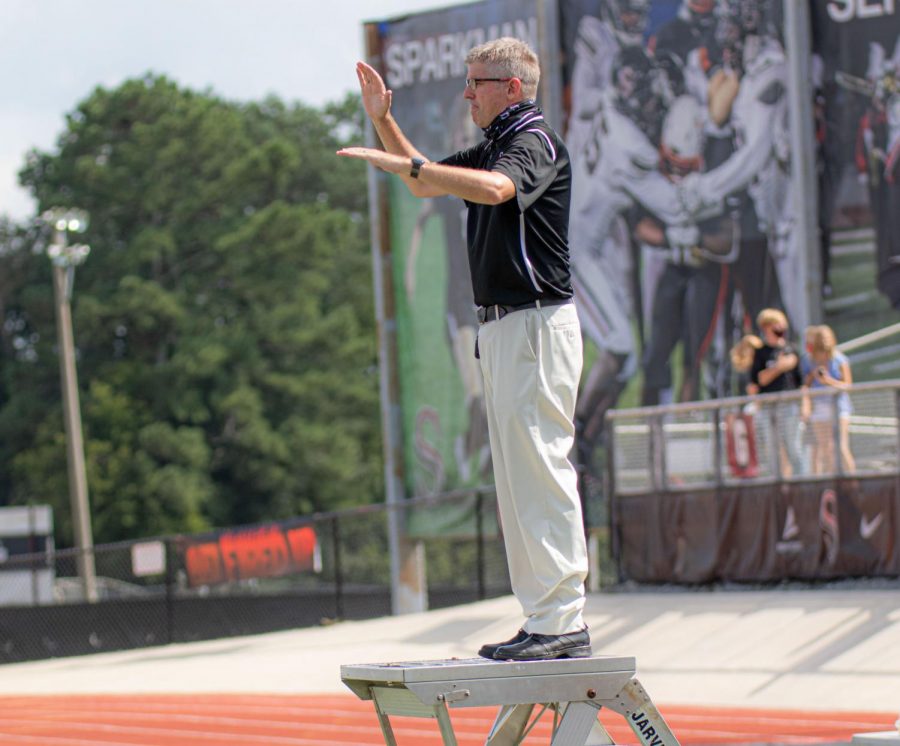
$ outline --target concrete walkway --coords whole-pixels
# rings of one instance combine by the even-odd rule
[[[789,591],[643,592],[590,595],[586,617],[591,628],[595,654],[635,655],[640,679],[656,703],[816,710],[900,713],[900,592],[895,590]],[[256,636],[0,666],[0,694],[141,693],[279,693],[290,694],[346,692],[339,677],[340,664],[473,657],[480,643],[508,638],[521,623],[519,606],[511,596],[473,604],[418,614]]]

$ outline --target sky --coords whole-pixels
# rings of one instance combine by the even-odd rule
[[[113,88],[130,78],[140,77],[149,72],[166,75],[184,87],[210,91],[229,100],[259,100],[271,92],[288,102],[299,101],[315,107],[339,99],[357,86],[354,63],[363,56],[363,22],[461,4],[454,0],[0,0],[0,213],[21,221],[33,216],[35,205],[28,193],[19,186],[17,176],[31,147],[51,152],[65,128],[65,117],[98,86]]]

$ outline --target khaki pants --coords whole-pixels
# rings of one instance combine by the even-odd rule
[[[575,305],[519,310],[479,327],[479,347],[497,495],[512,587],[526,617],[525,630],[530,633],[561,634],[583,628],[584,585],[588,564],[576,472],[568,457],[574,441],[573,414],[582,365],[582,339]]]

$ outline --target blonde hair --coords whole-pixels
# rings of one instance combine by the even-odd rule
[[[767,308],[760,311],[756,320],[757,327],[761,330],[766,327],[781,325],[787,328],[788,322],[786,315],[781,310],[772,308]]]
[[[821,356],[829,359],[833,358],[837,345],[836,335],[829,325],[821,325],[812,327],[807,330],[807,337],[810,347],[810,352],[816,356]]]
[[[730,352],[730,357],[732,366],[736,372],[743,373],[747,371],[751,368],[756,350],[763,348],[763,343],[761,339],[754,335],[748,334],[741,338],[732,348]]]
[[[493,66],[501,75],[518,78],[521,82],[523,95],[527,98],[536,97],[540,76],[540,67],[537,55],[524,41],[510,37],[502,37],[495,40],[473,47],[468,53],[465,59],[466,64],[478,63]]]

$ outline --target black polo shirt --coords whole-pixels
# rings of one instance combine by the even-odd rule
[[[751,369],[751,381],[759,386],[760,393],[767,393],[796,390],[802,385],[802,379],[799,369],[799,365],[779,375],[767,387],[759,383],[759,375],[763,370],[775,366],[779,354],[794,354],[794,349],[788,345],[784,347],[773,347],[765,344],[755,351],[754,358]]]
[[[488,140],[444,159],[441,163],[452,166],[500,172],[509,177],[516,187],[516,197],[495,207],[466,201],[468,209],[467,240],[474,299],[477,305],[521,305],[537,300],[563,299],[572,297],[567,235],[571,187],[571,170],[568,152],[559,136],[541,120],[526,123],[523,128],[495,141]]]

